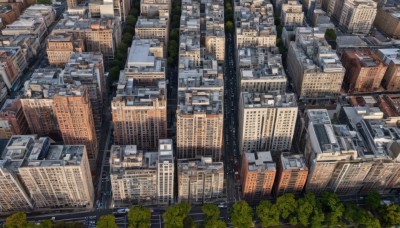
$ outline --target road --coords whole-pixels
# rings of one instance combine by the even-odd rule
[[[226,54],[225,61],[224,84],[224,122],[224,162],[225,166],[227,198],[229,203],[233,203],[240,199],[235,184],[235,160],[239,161],[239,153],[237,141],[238,117],[238,78],[236,72],[234,38],[233,34],[228,33],[226,37],[226,46],[225,50]]]

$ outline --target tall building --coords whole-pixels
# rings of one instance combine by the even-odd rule
[[[119,146],[113,145],[110,154],[110,179],[112,190],[112,196],[113,202],[117,205],[143,204],[148,203],[156,203],[157,197],[157,164],[158,152],[145,152],[138,150],[136,146],[134,145]]]
[[[391,6],[386,7],[378,8],[377,14],[375,19],[374,24],[378,29],[386,35],[387,35],[396,39],[400,38],[400,19],[398,16],[399,12],[400,14],[400,9],[397,7]]]
[[[335,19],[339,22],[339,26],[343,28],[347,33],[361,34],[365,34],[369,33],[370,29],[371,29],[374,22],[377,11],[377,3],[372,0],[336,0],[335,2],[334,15]]]
[[[301,26],[303,25],[304,15],[304,14],[302,10],[302,5],[297,2],[297,0],[289,0],[288,2],[282,5],[282,9],[280,17],[282,26],[294,27]]]
[[[97,137],[99,138],[101,134],[102,119],[103,113],[103,103],[106,96],[106,85],[104,73],[103,57],[101,53],[72,53],[65,67],[64,72],[64,82],[71,84],[78,82],[85,86],[88,90],[94,121]]]
[[[287,79],[282,64],[282,57],[277,48],[251,47],[247,47],[238,49],[236,61],[239,69],[240,79],[240,85],[241,92],[248,92],[250,93],[255,92],[262,93],[273,92],[284,93],[286,90]]]
[[[69,34],[60,34],[58,35],[49,35],[47,39],[47,54],[49,62],[52,65],[60,66],[60,67],[65,65],[68,61],[73,52],[81,52],[84,50],[83,41],[80,39],[75,39]]]
[[[218,198],[222,197],[224,181],[224,168],[222,162],[213,162],[211,157],[202,157],[201,158],[191,159],[178,159],[177,162],[178,184],[178,202],[186,201],[190,203],[202,203],[209,202]]]
[[[302,99],[330,97],[340,94],[342,84],[345,70],[336,53],[326,41],[324,37],[324,33],[317,28],[305,28],[301,27],[296,29],[296,40],[291,42],[290,43],[288,55],[287,59],[289,76],[292,78],[295,89],[301,100]]]
[[[53,98],[54,103],[53,107],[55,116],[56,116],[60,131],[64,144],[69,145],[85,145],[88,158],[93,171],[95,170],[98,151],[98,143],[95,130],[93,115],[90,103],[88,91],[86,88],[81,86],[77,87],[69,85],[66,90],[56,93]]]
[[[157,85],[157,81],[165,80],[166,68],[166,61],[164,58],[164,48],[163,44],[159,40],[153,39],[134,39],[131,46],[127,60],[125,68],[124,73],[127,78],[133,78],[135,83],[135,84],[148,85]]]
[[[173,145],[172,139],[160,139],[159,142],[159,146],[157,164],[157,195],[159,204],[168,204],[173,203],[174,199],[174,174],[175,170],[174,166]]]
[[[305,185],[307,180],[308,170],[305,161],[304,156],[299,154],[292,154],[288,152],[283,152],[280,156],[280,160],[278,164],[277,184],[275,186],[275,195],[281,195],[285,193],[292,193],[297,195],[301,194]]]
[[[164,46],[167,46],[168,38],[169,34],[168,27],[168,18],[161,17],[155,18],[148,18],[141,16],[139,16],[135,27],[135,36],[139,38],[140,39],[158,39],[159,41],[164,43]]]
[[[298,109],[295,96],[294,94],[277,95],[262,93],[249,93],[245,92],[241,94],[239,112],[239,146],[241,153],[253,152],[270,150],[274,152],[277,152],[290,150],[292,142],[296,121]]]
[[[3,152],[0,163],[0,181],[4,184],[5,188],[0,187],[0,193],[1,211],[10,211],[43,208],[47,209],[58,208],[89,208],[93,207],[94,201],[94,192],[87,154],[84,146],[76,145],[67,146],[61,145],[50,145],[50,139],[46,137],[38,138],[34,135],[19,135],[12,136]]]
[[[387,67],[387,69],[382,80],[382,85],[386,90],[395,91],[400,90],[400,58],[399,53],[400,55],[400,49],[379,49],[377,53],[377,54]]]
[[[9,139],[13,135],[23,135],[28,133],[29,129],[27,121],[23,112],[21,101],[18,99],[7,99],[4,104],[0,110],[0,139]]]
[[[242,158],[241,176],[243,192],[243,198],[249,201],[258,201],[267,197],[270,197],[272,192],[276,174],[276,163],[272,159],[271,152],[256,152],[254,153],[243,153]]]
[[[0,75],[3,81],[6,85],[9,90],[14,91],[20,82],[20,78],[26,68],[28,64],[21,48],[17,46],[12,47],[0,47]]]
[[[346,69],[345,81],[348,87],[350,92],[356,91],[357,92],[371,92],[376,90],[380,88],[381,83],[387,69],[387,67],[374,51],[366,50],[348,50],[343,53],[341,61],[343,62],[343,65]]]
[[[43,69],[36,69],[29,81],[25,82],[24,94],[21,98],[21,102],[24,114],[28,124],[30,133],[39,135],[40,136],[48,136],[56,141],[61,138],[57,119],[53,109],[54,104],[53,101],[53,96],[62,84],[62,77],[59,69],[49,69],[45,68]]]
[[[150,18],[156,16],[164,15],[169,13],[171,9],[171,1],[167,0],[141,0],[140,3],[140,10],[141,16],[144,16]]]
[[[218,61],[224,61],[225,57],[225,40],[224,17],[224,5],[217,2],[214,3],[209,3],[205,4],[205,11],[206,19],[205,25],[206,29],[205,40],[205,47],[206,53],[214,57]]]
[[[167,134],[166,93],[166,88],[165,81],[159,81],[157,86],[137,86],[132,78],[128,79],[121,76],[117,90],[117,94],[112,101],[112,114],[114,129],[115,143],[119,145],[137,145],[138,149],[149,150],[156,150],[158,147],[159,139],[166,138]]]

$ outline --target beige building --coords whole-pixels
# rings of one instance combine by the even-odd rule
[[[6,148],[3,153],[1,164],[0,173],[10,178],[8,182],[10,185],[7,192],[2,192],[0,197],[8,195],[7,199],[2,199],[1,206],[2,210],[12,210],[36,208],[43,208],[47,209],[60,208],[92,208],[94,203],[94,192],[87,154],[84,146],[73,145],[69,146],[61,145],[50,145],[50,138],[44,137],[38,139],[33,135],[24,135],[20,136],[13,136],[9,141]],[[14,192],[8,192],[13,188]],[[3,171],[8,170],[8,173]]]
[[[345,72],[345,70],[336,53],[326,41],[324,37],[324,33],[316,28],[307,28],[301,27],[296,29],[296,41],[290,43],[287,64],[288,72],[293,81],[294,86],[300,99],[331,97],[340,94],[342,84]]]
[[[335,5],[334,16],[339,23],[339,27],[340,26],[348,33],[361,34],[365,34],[369,33],[370,29],[371,29],[374,22],[377,11],[377,3],[372,0],[336,0]]]
[[[160,139],[159,142],[158,156],[157,163],[157,190],[158,204],[169,204],[174,203],[174,173],[175,171],[173,151],[173,143],[172,139]]]
[[[387,67],[386,71],[382,80],[382,85],[386,90],[395,91],[400,90],[400,58],[399,53],[400,55],[400,49],[379,49],[377,53]]]
[[[256,152],[254,153],[243,153],[242,158],[241,177],[243,193],[243,198],[249,201],[258,201],[267,197],[271,197],[272,192],[276,174],[276,164],[273,160],[270,152]]]
[[[287,3],[282,5],[282,9],[280,18],[282,26],[294,27],[301,26],[303,25],[304,15],[303,11],[302,10],[302,5],[295,0],[289,0]]]
[[[98,152],[98,142],[96,136],[93,114],[87,88],[82,86],[66,85],[66,89],[62,90],[54,94],[53,101],[53,108],[64,144],[69,145],[85,145],[88,159],[91,164],[92,171],[94,171],[96,167],[97,156]]]
[[[112,197],[114,204],[119,205],[141,204],[142,205],[146,203],[156,203],[157,195],[157,164],[158,152],[144,152],[137,149],[136,145],[131,145],[121,146],[113,145],[110,154],[110,178],[112,190]]]
[[[139,38],[140,39],[158,39],[159,41],[164,43],[165,47],[168,41],[169,28],[168,19],[166,18],[161,17],[153,18],[148,18],[141,16],[139,16],[135,27],[135,36]]]
[[[197,159],[177,159],[178,185],[178,202],[186,201],[190,203],[203,203],[210,202],[221,197],[223,192],[224,186],[224,168],[222,162],[213,162],[211,157],[202,157]]]
[[[258,48],[250,47],[238,49],[237,56],[237,65],[241,80],[240,81],[241,92],[248,92],[250,93],[255,92],[259,93],[274,92],[283,93],[286,91],[287,79],[283,68],[281,55],[276,48],[269,49],[271,48],[256,47]]]
[[[298,195],[302,193],[307,180],[308,170],[306,165],[304,156],[300,154],[292,154],[288,152],[283,152],[280,156],[280,160],[278,164],[277,184],[275,186],[275,195],[282,195],[285,193],[292,193]]]
[[[165,15],[167,14],[168,15],[171,9],[171,1],[167,0],[141,0],[140,3],[140,10],[141,16],[149,17],[150,18],[156,16]]]
[[[219,2],[213,3],[207,3],[205,7],[205,15],[206,24],[205,22],[206,29],[205,27],[206,32],[205,37],[205,47],[207,54],[213,56],[216,60],[220,61],[224,61],[225,57],[225,45],[224,12],[224,5]]]
[[[13,35],[28,34],[37,36],[42,43],[43,40],[47,34],[47,28],[45,22],[39,18],[29,18],[27,19],[20,19],[6,26],[7,27],[0,32],[4,35]]]
[[[167,107],[166,102],[166,86],[164,81],[159,81],[157,86],[136,86],[132,79],[121,77],[118,86],[117,93],[112,102],[112,115],[114,127],[114,131],[115,143],[119,145],[137,145],[138,149],[149,150],[157,150],[159,139],[166,138],[167,134],[167,118],[166,111]]]
[[[237,48],[247,47],[249,46],[276,47],[276,28],[274,24],[273,11],[273,6],[265,1],[257,1],[255,2],[245,2],[239,5],[235,5],[235,15],[236,37],[236,44]]]
[[[386,7],[383,7],[379,9],[378,9],[374,24],[378,29],[379,30],[385,34],[396,39],[400,38],[400,20],[399,16],[400,10],[398,7],[390,6]]]
[[[239,112],[239,148],[242,154],[243,153],[262,151],[270,151],[277,152],[290,150],[292,143],[294,131],[296,123],[298,109],[295,96],[294,94],[288,94],[278,95],[263,93],[249,93],[245,92],[241,94]]]
[[[48,36],[47,41],[47,54],[49,62],[52,65],[60,66],[64,66],[68,61],[73,52],[81,52],[84,50],[83,41],[80,39],[75,39],[69,34],[60,34],[58,35],[52,35]]]
[[[166,61],[164,57],[164,48],[163,44],[159,40],[153,39],[134,39],[131,46],[124,71],[125,77],[134,79],[135,84],[142,85],[157,85],[157,82],[160,81],[165,80],[166,66]]]

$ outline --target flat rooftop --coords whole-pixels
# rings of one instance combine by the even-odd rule
[[[262,108],[283,107],[297,107],[296,97],[294,93],[280,94],[256,93],[252,93],[244,92],[241,94],[242,98],[243,104],[245,108]]]
[[[261,172],[272,171],[276,171],[276,164],[273,160],[271,154],[271,152],[267,151],[265,152],[246,153],[243,155],[247,157],[246,158],[248,163],[248,171],[253,172]]]

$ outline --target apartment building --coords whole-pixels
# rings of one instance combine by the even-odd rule
[[[307,180],[308,170],[305,160],[304,155],[298,154],[292,154],[288,152],[284,152],[280,154],[280,159],[278,164],[277,183],[275,186],[275,195],[282,195],[285,193],[292,193],[298,195],[302,193]]]
[[[83,53],[72,53],[65,67],[64,72],[64,82],[70,84],[78,82],[87,88],[90,100],[93,116],[96,132],[97,137],[99,138],[101,134],[102,119],[103,113],[103,101],[106,97],[106,85],[104,73],[103,55],[100,53],[87,52]]]
[[[0,110],[0,139],[10,139],[12,135],[23,135],[28,133],[29,129],[27,121],[23,112],[21,101],[18,99],[7,99],[3,105]]]
[[[400,49],[378,49],[377,54],[387,67],[387,69],[382,80],[382,86],[387,90],[393,91],[400,90],[400,58],[399,53],[400,55]]]
[[[365,50],[348,50],[343,53],[341,60],[343,65],[346,69],[345,81],[348,86],[349,92],[371,92],[376,90],[380,88],[381,83],[387,69],[387,65],[380,59],[375,51]]]
[[[55,12],[55,11],[51,5],[37,4],[35,4],[30,6],[20,15],[19,19],[39,18],[43,20],[47,28],[54,22],[56,17]]]
[[[141,0],[140,3],[140,10],[141,16],[144,16],[150,18],[156,16],[165,15],[169,15],[169,13],[171,9],[171,1],[167,0]]]
[[[195,204],[198,203],[202,203],[211,202],[216,199],[222,197],[224,186],[224,168],[222,162],[213,162],[212,157],[200,157],[202,158],[190,159],[178,159],[177,162],[178,184],[178,202],[186,201],[186,202]]]
[[[36,208],[89,208],[93,207],[94,199],[94,191],[92,183],[86,151],[84,146],[70,145],[72,146],[58,145],[50,145],[50,139],[46,137],[38,138],[34,135],[17,135],[11,137],[3,153],[1,163],[1,182],[9,184],[6,188],[1,188],[1,199],[2,211],[7,211],[24,210]]]
[[[301,100],[302,99],[330,97],[340,94],[342,84],[345,70],[336,53],[326,41],[324,37],[324,33],[317,28],[307,28],[301,27],[296,29],[296,40],[291,42],[290,42],[288,55],[287,59],[289,76],[292,78],[295,89]]]
[[[8,25],[2,30],[1,31],[2,35],[19,35],[23,34],[28,35],[33,35],[39,38],[39,41],[42,42],[47,34],[47,27],[45,22],[43,18],[37,17],[35,17],[31,16],[33,17],[21,18]]]
[[[290,0],[286,3],[282,5],[282,9],[280,17],[282,26],[287,27],[295,27],[302,26],[303,24],[304,18],[304,14],[302,10],[302,5],[295,0]]]
[[[371,29],[374,22],[377,11],[377,3],[372,0],[336,0],[335,2],[334,15],[335,19],[339,22],[339,26],[344,29],[347,33],[360,34],[365,34],[369,33],[370,29]]]
[[[120,146],[114,145],[111,147],[110,166],[110,179],[112,191],[112,198],[114,203],[119,206],[123,205],[153,203],[157,203],[157,164],[158,152],[144,152],[137,149],[136,145],[132,145]]]
[[[36,58],[38,54],[41,49],[41,44],[40,46],[39,38],[33,35],[30,35],[23,34],[19,35],[0,35],[0,46],[5,47],[14,48],[18,47],[21,48],[22,54],[27,62],[29,62]]]
[[[242,160],[241,175],[243,194],[243,198],[249,201],[258,201],[265,198],[270,197],[272,192],[276,174],[276,164],[273,160],[270,152],[256,152],[254,153],[242,153]]]
[[[4,26],[5,26],[12,23],[17,20],[20,14],[20,10],[18,10],[12,7],[4,5],[1,5],[0,8],[0,18],[3,25]]]
[[[240,75],[240,88],[242,92],[257,93],[275,92],[282,93],[286,91],[287,78],[282,65],[282,57],[277,48],[249,47],[238,49],[237,54],[238,71]]]
[[[0,73],[3,83],[4,81],[6,85],[10,90],[14,84],[18,79],[21,73],[18,67],[13,60],[13,55],[14,57],[16,53],[11,50],[6,52],[6,51],[0,52]],[[14,49],[18,51],[21,49]]]
[[[239,146],[241,153],[255,152],[260,151],[269,151],[278,152],[290,150],[292,143],[298,109],[295,96],[294,94],[282,94],[282,95],[263,93],[251,93],[243,92],[240,97],[239,118]]]
[[[207,54],[212,56],[218,61],[224,61],[225,57],[225,45],[224,12],[224,5],[220,2],[209,2],[205,4],[205,15],[206,13],[205,20],[206,20],[205,25],[206,29],[205,40],[205,49]]]
[[[24,114],[28,124],[30,133],[39,135],[40,136],[48,136],[56,141],[61,139],[58,122],[53,109],[54,108],[53,97],[54,94],[62,84],[61,69],[49,69],[45,68],[43,69],[36,69],[29,81],[25,82],[24,89],[24,93],[21,98],[21,102]]]
[[[273,11],[273,6],[267,1],[258,1],[254,2],[248,1],[243,1],[243,3],[235,4],[235,15],[236,37],[236,44],[237,48],[247,47],[249,46],[276,47],[276,34],[277,36],[276,27],[274,24]]]
[[[400,20],[399,16],[400,10],[398,7],[391,6],[387,6],[387,7],[378,8],[376,17],[375,18],[374,24],[377,28],[379,30],[388,36],[392,37],[396,39],[400,38]]]
[[[69,34],[75,39],[82,39],[84,44],[85,51],[90,52],[99,52],[103,54],[104,62],[105,66],[109,66],[113,62],[115,53],[121,41],[121,21],[117,18],[112,19],[110,18],[82,18],[79,16],[66,16],[58,22],[52,31],[52,35],[58,34]]]
[[[169,204],[174,203],[174,174],[175,170],[174,166],[173,143],[172,139],[160,139],[159,144],[157,164],[157,190],[158,204]]]
[[[115,143],[119,145],[137,145],[138,149],[149,150],[156,150],[158,147],[159,140],[167,137],[167,123],[166,86],[165,81],[159,81],[157,86],[139,86],[135,85],[134,80],[121,77],[117,89],[117,94],[114,98],[111,105],[112,109],[112,116],[114,128]]]
[[[94,171],[96,167],[97,156],[98,152],[98,142],[96,135],[92,109],[87,88],[80,86],[66,85],[66,89],[62,90],[54,94],[53,99],[54,104],[53,108],[64,144],[69,145],[85,145],[87,154],[91,167],[92,171]]]
[[[65,66],[74,51],[80,53],[84,51],[83,40],[81,39],[75,39],[69,34],[56,34],[54,35],[49,35],[47,39],[47,52],[48,60],[51,65],[55,65],[61,67]]]
[[[49,138],[40,138],[34,145],[27,159],[28,161],[22,164],[19,168],[19,174],[33,201],[36,208],[92,208],[94,204],[94,192],[88,159],[85,146],[69,145],[49,145]]]
[[[159,40],[153,39],[134,39],[131,46],[124,71],[125,77],[134,79],[135,84],[142,85],[157,85],[157,82],[160,81],[165,80],[166,68],[166,60],[164,57],[164,48],[163,44]]]
[[[169,34],[169,29],[168,18],[161,17],[153,18],[148,18],[141,16],[139,16],[135,27],[135,36],[140,39],[158,39],[159,41],[164,43],[164,46],[168,46],[167,45]]]
[[[75,7],[81,3],[83,1],[79,0],[67,0],[67,5],[68,9],[74,8]]]
[[[211,61],[209,65],[211,69],[207,70],[206,65],[202,67],[206,69],[198,69],[183,71],[179,71],[178,86],[179,84],[178,95],[178,109],[176,113],[177,133],[177,158],[193,158],[203,156],[212,157],[214,161],[220,161],[222,154],[223,124],[223,79],[221,67],[217,65],[216,61]]]

